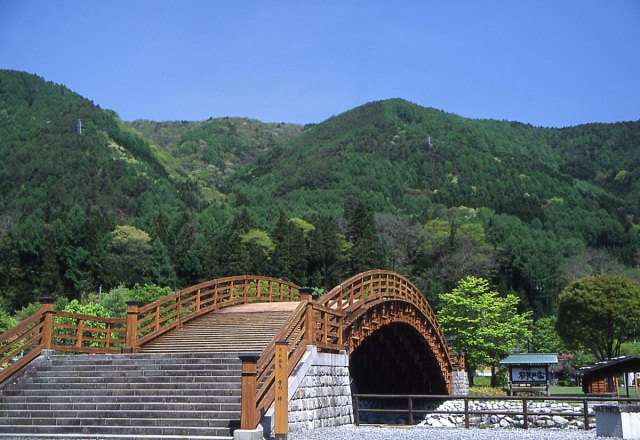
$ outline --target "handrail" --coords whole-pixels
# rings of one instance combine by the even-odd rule
[[[170,330],[206,313],[222,308],[240,304],[280,301],[297,301],[299,297],[299,286],[289,282],[270,277],[242,275],[211,280],[179,291],[139,308],[137,314],[136,345],[139,346],[165,333]]]
[[[342,339],[342,322],[347,312],[332,310],[311,300],[303,299],[279,331],[269,343],[259,358],[257,365],[258,374],[257,378],[256,405],[256,425],[274,401],[275,397],[275,356],[276,342],[285,341],[288,347],[288,375],[291,374],[304,354],[308,345],[315,345],[320,349],[336,351],[344,350],[345,346]]]
[[[0,383],[6,379],[40,355],[43,349],[50,349],[64,352],[87,353],[121,353],[125,343],[124,335],[126,331],[124,318],[108,318],[53,310],[53,303],[44,303],[39,310],[0,336]]]
[[[447,363],[452,366],[452,358],[444,336],[437,322],[437,318],[426,298],[414,284],[405,277],[395,272],[384,270],[371,270],[354,276],[335,287],[320,299],[319,303],[331,309],[347,311],[351,314],[375,301],[398,298],[413,304],[427,319],[432,324],[437,336],[438,342],[443,351]]]
[[[43,310],[41,309],[32,315],[4,333],[0,337],[0,383],[1,383],[40,354],[42,350],[42,330]]]

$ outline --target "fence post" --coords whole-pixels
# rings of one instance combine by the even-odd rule
[[[524,429],[528,429],[528,412],[527,399],[525,398],[523,398],[523,417]]]
[[[252,430],[256,428],[257,414],[256,401],[257,379],[257,363],[260,355],[253,353],[241,354],[238,356],[242,362],[241,402],[241,430]]]
[[[464,412],[465,424],[465,428],[468,429],[470,428],[470,421],[469,408],[469,404],[468,397],[464,397]]]
[[[303,287],[299,289],[300,297],[300,301],[307,301],[305,321],[305,333],[307,345],[315,345],[315,322],[313,314],[313,307],[314,295],[312,295],[312,289],[309,287]]]
[[[589,430],[590,428],[589,422],[588,407],[588,401],[585,397],[584,403],[583,401],[584,421],[584,428],[585,430]]]
[[[127,301],[126,335],[125,338],[125,352],[132,353],[137,352],[137,329],[139,309],[140,303],[137,301]]]
[[[42,335],[41,344],[44,350],[50,350],[52,345],[53,320],[53,316],[55,313],[54,309],[54,305],[55,299],[50,297],[44,297],[40,298],[41,308],[43,315],[43,326],[41,332]]]
[[[357,396],[353,396],[354,402],[354,422],[356,426],[359,426],[360,424],[359,409],[359,397]]]

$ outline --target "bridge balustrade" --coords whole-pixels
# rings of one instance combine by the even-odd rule
[[[44,301],[40,310],[0,337],[0,383],[36,357],[45,349],[78,353],[111,353],[134,352],[143,344],[202,315],[224,307],[260,302],[289,301],[300,301],[299,305],[257,360],[255,382],[255,398],[243,400],[243,414],[248,414],[242,425],[255,427],[275,398],[275,347],[277,341],[285,341],[289,349],[289,374],[294,369],[309,344],[330,352],[348,349],[355,331],[361,330],[356,323],[358,319],[370,326],[383,324],[382,320],[406,321],[415,327],[431,345],[447,382],[452,370],[451,356],[432,309],[420,291],[407,279],[396,273],[377,270],[355,276],[333,289],[318,301],[294,284],[273,278],[249,276],[230,277],[205,282],[177,292],[141,307],[135,302],[128,303],[127,318],[107,318],[55,311],[52,301]]]

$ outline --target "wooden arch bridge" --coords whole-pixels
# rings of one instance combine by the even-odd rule
[[[260,348],[255,364],[243,367],[243,377],[248,370],[254,382],[242,390],[242,429],[253,429],[274,401],[276,342],[287,341],[290,374],[309,346],[315,346],[320,351],[349,353],[351,375],[357,392],[433,394],[452,394],[452,372],[459,367],[450,352],[433,311],[421,292],[405,277],[391,271],[375,270],[362,273],[345,281],[318,299],[311,294],[311,290],[274,278],[254,276],[236,276],[209,281],[180,291],[144,306],[130,301],[126,318],[106,318],[56,311],[51,301],[44,300],[40,310],[0,337],[0,407],[1,420],[3,402],[7,404],[9,398],[2,395],[8,383],[46,350],[58,352],[96,354],[111,356],[120,354],[218,351],[205,345],[206,336],[199,332],[187,334],[185,329],[212,327],[206,318],[242,308],[272,305],[264,315],[283,316],[270,336]],[[243,338],[237,328],[225,335],[235,340]],[[242,315],[231,315],[234,322]],[[287,311],[283,315],[272,310]],[[280,310],[272,308],[279,303]]]

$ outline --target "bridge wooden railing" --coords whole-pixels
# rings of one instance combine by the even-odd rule
[[[127,318],[109,318],[57,311],[53,307],[53,300],[49,298],[43,299],[40,310],[0,336],[0,383],[33,360],[45,349],[75,353],[111,353],[134,352],[144,343],[201,315],[220,308],[246,303],[281,301],[297,301],[299,297],[298,286],[275,278],[250,276],[236,276],[209,281],[174,293],[142,307],[134,302],[128,303]]]
[[[107,318],[53,310],[53,300],[49,298],[42,298],[40,310],[0,336],[0,383],[41,354],[42,350],[54,350],[64,352],[87,353],[121,353],[125,346],[126,320],[122,318]]]
[[[345,345],[343,339],[343,321],[347,313],[330,309],[315,302],[309,293],[302,294],[300,303],[276,336],[272,339],[257,361],[256,387],[255,402],[242,400],[243,414],[247,414],[246,419],[241,420],[241,429],[254,429],[274,401],[275,395],[275,371],[276,343],[282,341],[286,342],[288,349],[288,375],[290,375],[304,354],[308,345],[316,345],[320,350],[336,351],[345,350]]]
[[[356,275],[337,286],[320,299],[320,304],[332,310],[346,311],[350,317],[346,317],[346,321],[352,320],[362,312],[378,303],[396,299],[412,304],[426,318],[433,330],[432,334],[436,338],[435,342],[440,349],[439,360],[442,369],[453,370],[454,366],[450,352],[444,336],[437,322],[437,318],[426,298],[408,279],[397,273],[384,270],[373,270]]]
[[[295,301],[299,299],[298,286],[278,279],[267,277],[243,276],[238,276],[218,279],[199,284],[180,291],[139,308],[134,304],[129,303],[129,316],[132,324],[128,325],[127,347],[133,350],[146,342],[182,325],[187,322],[202,315],[224,307],[260,302],[287,301]]]

